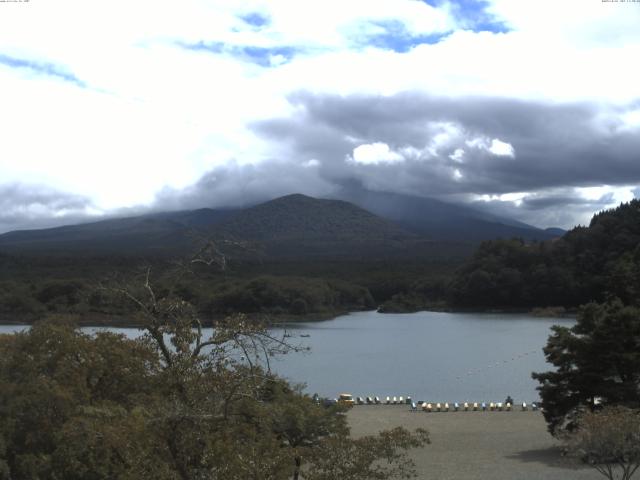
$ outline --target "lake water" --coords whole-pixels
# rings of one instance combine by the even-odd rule
[[[287,330],[292,336],[290,340],[311,347],[311,353],[285,355],[271,364],[273,369],[293,382],[306,382],[308,392],[333,397],[342,391],[361,396],[410,396],[416,400],[459,402],[468,401],[503,401],[508,394],[517,402],[538,400],[537,383],[531,379],[531,372],[548,370],[542,351],[553,324],[574,325],[573,320],[510,314],[472,314],[429,312],[409,314],[381,314],[374,312],[358,312],[321,322],[287,324]],[[132,337],[139,335],[139,329],[114,329]],[[0,326],[0,334],[24,328],[18,326]],[[84,329],[93,332],[99,328]]]

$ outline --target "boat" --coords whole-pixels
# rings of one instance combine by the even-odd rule
[[[343,405],[351,407],[355,404],[352,394],[348,393],[341,393],[337,399],[337,403]]]

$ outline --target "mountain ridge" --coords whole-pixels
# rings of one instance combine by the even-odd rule
[[[211,237],[244,240],[260,245],[262,254],[280,257],[291,255],[303,257],[307,254],[314,256],[379,255],[384,253],[409,255],[434,242],[467,243],[502,236],[541,239],[550,238],[552,234],[525,224],[509,225],[478,218],[485,214],[475,212],[468,214],[464,208],[430,199],[415,197],[367,192],[351,201],[339,198],[319,199],[300,194],[291,194],[241,209],[216,209],[204,208],[171,212],[159,212],[132,217],[116,218],[46,229],[13,231],[0,235],[0,251],[40,253],[80,252],[119,253],[175,253],[188,250],[197,238]],[[473,235],[474,229],[481,234]]]
[[[525,223],[473,209],[469,207],[441,201],[436,199],[385,192],[376,192],[364,189],[352,187],[339,192],[336,196],[359,206],[384,218],[392,219],[401,226],[417,234],[425,235],[434,240],[444,241],[465,239],[466,241],[479,242],[492,239],[518,237],[528,241],[537,240],[547,240],[557,236],[561,229],[550,231],[543,230]]]

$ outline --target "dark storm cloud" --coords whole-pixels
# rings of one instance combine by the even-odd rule
[[[288,148],[287,157],[292,163],[309,158],[321,160],[319,174],[330,183],[342,185],[354,182],[372,189],[444,198],[471,198],[475,195],[495,195],[513,192],[530,192],[518,205],[508,202],[510,213],[525,216],[528,220],[558,218],[557,225],[570,225],[572,216],[583,218],[586,212],[592,212],[614,201],[610,196],[596,201],[586,201],[574,187],[632,185],[640,183],[640,132],[623,124],[620,116],[637,105],[609,107],[587,103],[553,103],[484,97],[450,98],[427,96],[409,93],[386,97],[374,96],[326,96],[298,93],[290,98],[296,113],[290,117],[257,122],[253,128],[258,134]],[[401,161],[363,165],[345,160],[358,145],[384,143],[405,158]],[[492,154],[487,147],[494,138],[509,144],[514,148],[515,157]],[[431,153],[428,147],[449,126],[459,132]],[[471,147],[467,142],[474,139],[484,139],[484,148]],[[463,158],[452,158],[457,148],[465,151]],[[567,208],[554,217],[549,210]]]
[[[295,114],[254,123],[251,127],[257,134],[274,145],[280,156],[257,165],[225,164],[204,175],[199,182],[184,190],[165,189],[157,197],[154,209],[170,209],[248,205],[289,193],[299,192],[317,196],[330,196],[341,189],[353,187],[438,198],[471,204],[477,208],[542,226],[572,226],[615,201],[609,193],[596,200],[586,200],[577,187],[640,184],[640,135],[619,120],[624,108],[605,108],[587,103],[558,104],[497,98],[440,98],[408,93],[388,97],[354,96],[343,97],[298,93],[290,98]],[[389,162],[364,164],[353,161],[354,149],[365,144],[386,144],[390,149]],[[526,192],[517,202],[492,200],[476,202],[479,195],[494,197],[510,192]],[[515,156],[493,154],[490,147],[494,138],[514,148]],[[459,148],[465,151],[462,157],[454,155]]]
[[[439,156],[408,161],[393,165],[393,169],[420,176],[425,185],[424,194],[469,193],[501,193],[571,185],[629,184],[640,181],[640,137],[637,130],[624,129],[610,110],[610,120],[602,119],[602,109],[586,103],[566,104],[552,104],[493,98],[438,98],[409,94],[386,97],[371,97],[361,96],[345,97],[299,94],[291,99],[297,107],[297,115],[289,119],[271,120],[255,124],[255,130],[277,141],[293,141],[292,155],[312,156],[326,160],[335,168],[347,170],[343,157],[351,152],[347,149],[336,155],[336,145],[353,147],[363,143],[384,142],[396,150],[408,147],[423,149],[433,139],[428,124],[435,122],[449,123],[462,127],[467,138],[482,136],[510,143],[515,149],[515,159],[472,149],[460,142],[442,150]],[[454,166],[459,169],[464,178],[455,181],[452,177],[445,182],[441,171]],[[467,157],[459,166],[448,157],[457,147],[465,148]],[[388,173],[388,165],[377,169],[384,174]],[[394,190],[402,185],[390,185]],[[309,150],[315,144],[318,148]]]
[[[0,233],[13,230],[49,227],[88,220],[86,209],[92,205],[90,200],[84,197],[54,190],[47,187],[21,184],[0,185]]]
[[[181,190],[166,188],[157,195],[153,209],[158,210],[177,210],[207,207],[216,208],[248,206],[280,196],[292,193],[304,193],[314,196],[323,196],[331,193],[336,188],[319,176],[315,162],[296,163],[272,160],[258,165],[240,165],[234,162],[216,168],[208,172],[193,185]]]

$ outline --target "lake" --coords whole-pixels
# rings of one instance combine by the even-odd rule
[[[554,324],[570,326],[576,322],[570,319],[542,318],[521,314],[494,314],[423,312],[408,314],[381,314],[372,311],[354,313],[323,322],[287,324],[290,340],[311,347],[311,353],[290,354],[273,361],[272,368],[293,382],[306,382],[308,392],[335,398],[342,391],[361,396],[410,396],[416,400],[459,402],[468,401],[503,401],[508,394],[517,402],[538,400],[537,383],[531,379],[531,372],[551,369],[543,357],[542,349]],[[140,333],[137,329],[118,328],[114,330],[135,338]],[[25,327],[15,326],[0,326],[0,334]],[[100,328],[86,328],[92,333]]]

